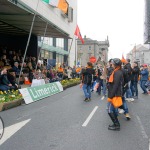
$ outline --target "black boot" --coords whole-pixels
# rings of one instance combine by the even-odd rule
[[[109,125],[108,130],[115,130],[119,131],[120,129],[120,124],[117,117],[114,113],[108,113],[113,123],[113,125]]]

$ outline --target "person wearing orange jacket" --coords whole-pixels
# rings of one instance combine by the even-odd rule
[[[63,79],[64,68],[63,70],[62,66],[61,65],[58,69],[58,77],[62,79]]]
[[[78,79],[79,77],[80,79],[81,68],[79,67],[77,67],[76,71]]]

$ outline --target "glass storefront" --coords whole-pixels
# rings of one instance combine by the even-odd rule
[[[63,49],[64,49],[64,39],[60,38],[56,38],[56,47]]]
[[[47,44],[48,45],[53,46],[53,38],[47,37],[45,37],[43,43]],[[41,43],[43,39],[43,38],[42,36],[41,39]]]
[[[64,63],[64,56],[60,54],[56,54],[56,61],[57,65],[60,65]]]
[[[41,57],[45,59],[53,59],[53,53],[45,50],[41,50]]]

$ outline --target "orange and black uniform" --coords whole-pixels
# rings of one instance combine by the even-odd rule
[[[117,67],[112,73],[109,79],[108,92],[108,100],[109,98],[108,107],[108,115],[109,115],[111,119],[114,124],[113,125],[108,127],[109,130],[120,130],[120,124],[117,117],[116,109],[113,105],[111,101],[111,99],[113,99],[115,97],[122,97],[123,91],[123,73],[120,67]]]

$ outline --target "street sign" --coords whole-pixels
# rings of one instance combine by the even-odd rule
[[[90,57],[90,61],[91,63],[95,63],[96,62],[96,58],[93,56],[94,57]]]

